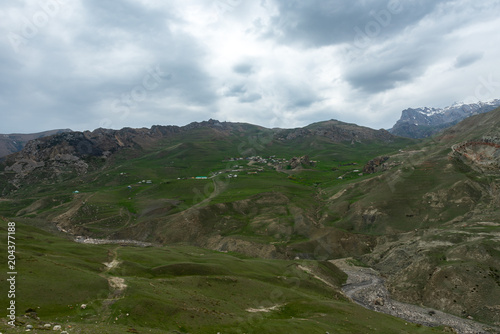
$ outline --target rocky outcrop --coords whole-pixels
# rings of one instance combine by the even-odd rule
[[[19,151],[23,149],[27,142],[34,139],[45,137],[60,133],[67,132],[71,132],[71,129],[60,129],[58,130],[53,130],[36,133],[30,134],[0,134],[0,158]]]
[[[18,189],[22,184],[22,180],[39,172],[43,174],[42,178],[46,181],[57,179],[64,175],[82,175],[88,172],[92,166],[91,161],[99,160],[103,161],[119,150],[126,148],[139,149],[146,149],[158,144],[158,140],[181,133],[186,130],[176,126],[154,126],[150,129],[144,128],[139,129],[125,128],[118,130],[104,129],[100,128],[93,131],[77,132],[65,132],[46,137],[34,139],[28,142],[21,151],[6,157],[4,161],[4,170],[9,176],[9,183]]]
[[[390,158],[387,156],[383,156],[370,160],[363,168],[363,173],[368,174],[372,174],[387,169],[387,165],[384,163]]]
[[[293,170],[295,170],[305,168],[314,167],[316,164],[316,162],[310,160],[308,156],[306,154],[305,156],[299,157],[294,157],[289,161],[287,166],[288,166]]]
[[[464,163],[476,171],[486,174],[496,174],[500,173],[500,138],[494,137],[483,137],[482,139],[476,140],[471,140],[452,146],[452,150],[451,157]]]

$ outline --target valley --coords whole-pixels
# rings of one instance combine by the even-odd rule
[[[495,333],[500,325],[499,311],[500,289],[500,239],[497,146],[470,146],[463,143],[487,143],[500,136],[500,110],[471,117],[434,137],[420,141],[394,136],[384,130],[374,130],[333,120],[295,129],[268,129],[247,124],[210,121],[185,126],[65,133],[29,142],[21,152],[6,157],[0,167],[0,216],[19,225],[20,288],[19,310],[35,309],[40,320],[19,313],[19,324],[25,326],[30,320],[39,327],[45,322],[66,324],[74,332],[122,332],[220,333],[280,332],[335,333],[419,333],[468,332],[450,323],[416,324],[374,311],[376,299],[368,301],[370,311],[350,301],[345,285],[350,269],[336,261],[352,257],[352,264],[377,270],[391,296],[391,305],[402,302],[448,313],[478,323],[476,332]]]

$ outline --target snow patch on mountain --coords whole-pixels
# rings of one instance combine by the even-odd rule
[[[500,99],[495,99],[490,101],[473,103],[456,102],[450,106],[443,108],[422,107],[418,108],[409,108],[402,111],[402,116],[390,131],[393,134],[406,137],[417,138],[427,137],[457,123],[462,120],[473,115],[490,111],[500,107]]]

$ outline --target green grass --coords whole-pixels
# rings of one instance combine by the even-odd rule
[[[402,320],[369,311],[345,300],[337,288],[332,288],[298,268],[297,264],[308,266],[337,287],[345,281],[345,275],[331,264],[312,261],[289,261],[246,258],[236,254],[223,253],[188,246],[139,248],[114,245],[88,245],[75,243],[21,223],[16,223],[17,272],[16,301],[19,328],[9,329],[4,320],[0,323],[0,331],[19,334],[27,323],[39,327],[46,323],[58,323],[80,333],[123,333],[135,328],[138,332],[165,333],[213,333],[217,331],[228,333],[254,332],[271,333],[305,332],[310,333],[338,332],[353,333],[372,331],[384,333],[439,333],[439,330],[404,324]],[[128,286],[121,295],[112,294],[107,281],[110,276],[122,277]],[[114,257],[122,263],[107,273],[103,264]],[[1,248],[5,250],[6,222],[2,222],[0,229]],[[41,320],[20,317],[28,309],[34,309]],[[252,313],[247,309],[274,307],[272,311]],[[0,294],[6,295],[6,281],[2,278]],[[1,267],[6,265],[5,257],[0,262]],[[88,304],[86,309],[79,308],[82,303]],[[109,304],[105,299],[116,298]]]

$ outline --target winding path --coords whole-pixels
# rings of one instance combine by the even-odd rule
[[[118,246],[113,249],[108,251],[108,255],[111,255],[111,261],[103,263],[106,267],[100,276],[107,279],[110,290],[107,298],[103,302],[101,315],[104,320],[111,314],[110,310],[110,306],[123,297],[123,293],[127,287],[124,279],[120,277],[112,276],[108,274],[109,271],[119,266],[120,262],[118,259],[118,255],[117,251],[120,247]]]

